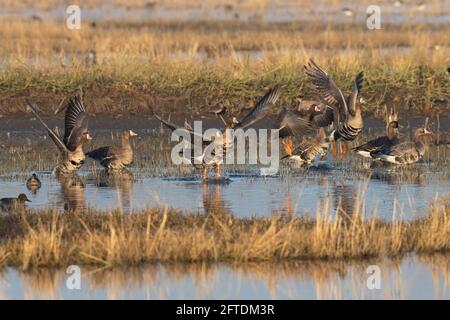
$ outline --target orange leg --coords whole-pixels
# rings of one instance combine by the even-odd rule
[[[341,148],[340,153],[339,157],[340,155],[340,160],[344,160],[345,157],[348,150],[348,143],[347,141],[343,141],[342,143],[341,141]]]
[[[219,163],[216,167],[216,177],[221,177],[221,169]]]
[[[336,158],[337,154],[337,151],[338,145],[336,141],[332,141],[334,142],[331,142],[330,146],[331,152],[332,157],[335,158]]]
[[[206,183],[207,177],[207,166],[204,166],[203,169],[203,182]]]
[[[290,156],[292,155],[293,141],[291,136],[286,137],[288,138],[283,138],[281,142],[282,142],[284,149],[285,153]]]

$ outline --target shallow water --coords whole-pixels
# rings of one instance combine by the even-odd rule
[[[103,270],[81,269],[81,289],[69,290],[66,284],[69,275],[63,270],[36,270],[29,272],[23,272],[12,269],[5,269],[0,275],[0,298],[7,299],[450,299],[448,256],[435,255],[426,257],[412,256],[397,262],[385,261],[351,262],[324,262],[304,263],[300,262],[280,263],[263,263],[239,265],[209,265],[205,264],[193,265],[180,264],[174,265],[155,265],[138,268]],[[369,278],[371,271],[368,266],[377,266],[380,273],[380,288],[368,287],[367,282],[374,284]]]
[[[68,209],[91,207],[102,210],[119,209],[125,212],[133,212],[151,205],[165,205],[182,210],[203,213],[214,211],[227,211],[237,216],[248,217],[253,215],[264,216],[274,213],[315,215],[319,211],[333,216],[339,207],[350,213],[360,208],[366,216],[378,216],[390,221],[395,210],[396,218],[410,219],[426,214],[429,206],[437,197],[448,195],[450,188],[450,170],[448,170],[449,148],[445,146],[433,147],[422,163],[405,168],[381,166],[370,167],[371,162],[350,153],[344,162],[336,161],[329,157],[309,168],[297,168],[289,162],[281,162],[278,175],[265,177],[261,175],[258,166],[223,166],[223,173],[229,179],[228,183],[204,185],[195,169],[188,165],[179,167],[171,163],[170,156],[172,143],[167,131],[160,132],[158,124],[146,119],[110,119],[106,122],[93,117],[90,127],[95,139],[84,149],[89,150],[100,146],[117,144],[117,134],[123,126],[132,128],[140,135],[132,141],[135,151],[135,158],[129,174],[112,177],[103,176],[101,168],[89,159],[81,169],[78,178],[59,180],[50,172],[58,161],[56,149],[37,121],[0,118],[0,197],[16,197],[20,193],[26,193],[30,200],[29,207],[33,209],[57,208]],[[25,181],[35,171],[42,181],[42,187],[35,193],[26,189]],[[383,122],[367,119],[367,125],[373,135],[383,131]],[[418,125],[420,119],[410,119],[412,129]],[[355,144],[369,140],[366,132]],[[61,122],[53,119],[48,121],[51,127]],[[215,122],[205,121],[205,127],[214,126]],[[447,121],[443,121],[443,130],[448,130]],[[181,119],[174,119],[179,124]]]
[[[350,213],[355,211],[360,201],[364,204],[363,210],[366,216],[377,216],[390,220],[395,209],[399,218],[410,219],[426,214],[428,206],[440,195],[446,195],[450,189],[450,180],[447,172],[431,172],[423,165],[413,169],[401,170],[386,168],[376,169],[369,178],[369,173],[350,175],[339,169],[321,169],[321,167],[306,169],[291,169],[291,175],[271,177],[262,177],[256,174],[228,174],[230,182],[223,184],[210,184],[204,185],[199,177],[176,177],[168,178],[148,177],[133,179],[123,176],[113,179],[97,179],[91,176],[80,177],[84,186],[74,184],[73,180],[59,182],[50,173],[40,174],[43,187],[35,193],[26,190],[24,180],[9,179],[1,181],[1,196],[16,196],[24,191],[31,201],[28,206],[33,209],[57,208],[62,209],[70,209],[90,207],[102,210],[117,209],[130,212],[145,208],[148,205],[166,205],[179,209],[202,213],[213,211],[227,211],[239,217],[266,216],[274,212],[281,212],[287,214],[304,214],[315,217],[317,211],[326,211],[332,216],[339,207]]]

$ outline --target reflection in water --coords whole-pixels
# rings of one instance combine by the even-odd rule
[[[61,190],[60,195],[61,200],[64,204],[64,211],[74,211],[85,207],[84,197],[85,189],[85,185],[81,178],[77,174],[64,176],[60,175],[58,178],[60,185]]]
[[[426,173],[422,167],[413,166],[404,168],[398,167],[387,166],[387,171],[384,167],[384,170],[374,170],[372,174],[372,178],[379,180],[386,183],[390,185],[397,185],[401,186],[406,184],[420,186],[425,186],[427,182],[427,178]],[[384,165],[374,162],[378,165],[382,166]],[[386,165],[383,166],[386,167]]]
[[[307,262],[295,261],[279,263],[263,262],[231,265],[217,264],[179,264],[153,265],[142,267],[106,269],[82,269],[82,290],[67,290],[66,285],[67,276],[63,270],[35,270],[28,272],[22,272],[11,269],[4,270],[0,277],[0,297],[12,299],[58,298],[77,299],[273,299],[438,299],[450,299],[448,287],[450,276],[449,255],[437,254],[430,256],[411,256],[400,261],[394,260],[351,262]],[[367,286],[368,273],[367,268],[371,265],[378,265],[381,271],[381,289],[371,290]]]
[[[106,211],[116,209],[126,212],[134,212],[145,208],[149,205],[167,205],[176,209],[204,214],[213,211],[224,211],[239,217],[266,216],[275,213],[281,213],[287,216],[300,215],[316,216],[319,212],[329,216],[334,216],[343,212],[360,212],[364,217],[376,216],[390,220],[395,207],[399,211],[403,218],[407,219],[426,214],[427,209],[437,196],[447,195],[450,188],[450,175],[445,170],[435,172],[419,165],[418,168],[402,169],[381,168],[373,171],[373,175],[368,179],[365,171],[329,170],[290,171],[289,175],[277,177],[261,177],[255,174],[250,174],[230,177],[231,182],[227,184],[211,184],[203,185],[199,179],[180,177],[167,179],[155,177],[143,177],[135,178],[128,174],[115,175],[93,174],[66,177],[58,181],[50,174],[39,173],[42,183],[40,191],[34,194],[27,190],[23,178],[0,178],[2,187],[5,191],[2,196],[13,196],[25,192],[32,202],[27,206],[34,209],[54,208],[72,210],[88,207]],[[142,175],[136,169],[134,175]]]
[[[202,200],[204,212],[206,214],[220,213],[221,214],[231,214],[233,213],[229,210],[229,206],[222,196],[222,185],[218,184],[211,185],[203,184],[203,198]]]
[[[123,170],[119,172],[108,172],[104,170],[98,173],[97,178],[95,185],[101,188],[106,187],[114,189],[116,192],[117,205],[121,210],[123,207],[130,208],[132,205],[131,193],[133,182],[133,177],[132,173],[126,170]]]

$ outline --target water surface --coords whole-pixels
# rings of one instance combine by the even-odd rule
[[[423,257],[411,256],[401,261],[335,262],[319,262],[261,263],[238,265],[205,264],[189,265],[184,264],[143,266],[139,268],[116,269],[106,270],[81,269],[81,290],[69,290],[66,284],[68,274],[63,270],[38,270],[23,272],[12,269],[5,269],[0,275],[0,298],[7,299],[450,299],[448,256],[442,255]],[[369,266],[378,266],[380,273],[380,284],[379,289],[367,285]]]

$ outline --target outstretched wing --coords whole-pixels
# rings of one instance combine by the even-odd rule
[[[339,121],[345,122],[347,118],[348,113],[348,109],[346,101],[341,91],[334,82],[328,74],[322,69],[311,59],[305,67],[305,71],[311,80],[316,89],[318,90],[319,94],[324,101],[335,110],[335,114],[334,121]]]
[[[364,76],[362,71],[356,75],[353,86],[352,92],[349,97],[348,100],[348,104],[349,112],[353,114],[355,113],[356,107],[357,97],[362,87],[362,83],[364,79]]]
[[[195,136],[196,137],[201,137],[203,141],[205,139],[202,134],[197,133],[194,131],[185,127],[178,126],[164,119],[158,115],[150,104],[146,104],[151,111],[154,117],[173,132],[173,131],[178,130],[183,130],[188,132],[191,136],[191,141],[194,141]]]
[[[249,126],[265,117],[267,115],[271,108],[276,102],[280,96],[281,88],[279,85],[277,85],[264,95],[255,105],[249,113],[240,120],[237,124],[232,127],[235,128],[244,128]]]
[[[293,136],[300,137],[313,132],[313,125],[310,121],[298,116],[293,112],[284,107],[278,114],[277,119],[275,123],[276,128],[279,130],[279,137],[284,138],[288,136]]]
[[[71,149],[69,146],[74,145],[74,146],[78,143],[75,141],[79,140],[81,134],[85,128],[84,121],[87,115],[84,107],[78,96],[74,96],[76,97],[71,98],[66,105],[65,122],[65,130],[63,142]]]
[[[53,141],[62,154],[65,155],[69,153],[69,151],[66,146],[60,138],[53,130],[49,128],[45,122],[42,119],[37,111],[37,110],[30,101],[26,100],[27,106],[27,107],[36,117],[47,130],[50,137]]]

